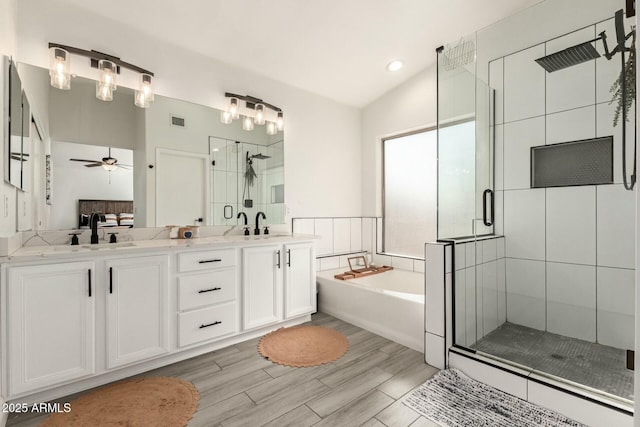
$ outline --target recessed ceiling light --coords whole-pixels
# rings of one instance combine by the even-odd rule
[[[400,70],[403,67],[404,63],[400,60],[394,60],[389,63],[388,63],[386,67],[387,71],[393,72],[396,71]]]

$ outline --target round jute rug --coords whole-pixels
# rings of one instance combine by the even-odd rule
[[[192,383],[177,378],[163,377],[148,377],[132,380],[124,381],[96,390],[70,402],[70,412],[52,414],[40,425],[46,427],[114,426],[141,427],[184,427],[192,417],[198,404],[198,392]]]
[[[303,325],[286,328],[281,328],[266,335],[262,338],[258,346],[258,350],[260,354],[275,363],[288,366],[299,367],[308,367],[320,365],[337,359],[344,355],[348,348],[348,340],[342,333],[329,328],[310,325]]]

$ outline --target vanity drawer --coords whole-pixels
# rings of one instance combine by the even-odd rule
[[[185,313],[178,314],[179,333],[178,338],[178,344],[180,348],[186,346],[196,343],[226,336],[237,332],[237,322],[236,303],[232,302],[212,307],[206,308]]]
[[[226,270],[209,272],[184,276],[178,278],[178,294],[179,310],[182,311],[233,300],[236,298],[236,269],[228,269]]]
[[[180,272],[194,271],[230,267],[236,265],[236,249],[219,249],[217,250],[202,251],[179,253],[178,256],[178,268]]]

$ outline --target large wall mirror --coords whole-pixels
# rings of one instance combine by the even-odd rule
[[[219,123],[220,110],[158,95],[148,110],[134,107],[133,90],[119,86],[110,103],[95,98],[95,80],[73,77],[70,91],[59,90],[50,86],[48,70],[25,64],[18,64],[13,81],[19,79],[24,97],[31,105],[31,113],[42,129],[43,151],[51,154],[34,159],[34,182],[42,184],[43,194],[33,198],[33,211],[44,217],[34,222],[33,227],[38,229],[65,230],[82,226],[83,216],[94,209],[115,215],[118,222],[121,213],[128,218],[123,224],[139,227],[161,227],[167,225],[239,225],[238,212],[245,212],[251,220],[260,211],[265,213],[269,224],[285,223],[283,132],[269,136],[260,125],[250,132],[243,130],[239,120],[227,125]],[[18,109],[11,104],[11,124],[18,116]],[[7,150],[18,151],[11,142],[20,138],[9,138]],[[28,193],[33,186],[20,183],[19,187]],[[19,161],[13,170],[21,170]]]

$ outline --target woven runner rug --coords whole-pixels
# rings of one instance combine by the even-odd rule
[[[583,425],[555,412],[523,400],[480,382],[471,379],[458,370],[454,369],[447,369],[440,372],[417,389],[406,398],[403,403],[425,417],[442,426],[479,426],[508,427],[521,426],[525,427],[554,426],[583,426]]]

